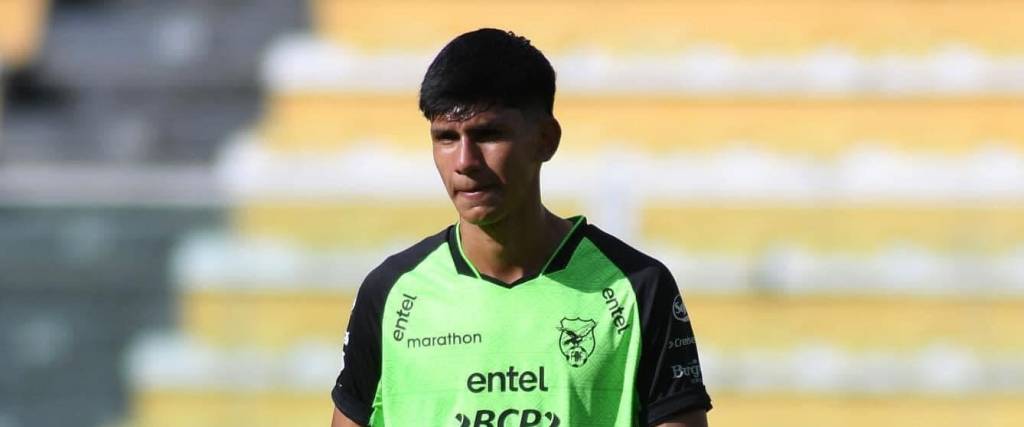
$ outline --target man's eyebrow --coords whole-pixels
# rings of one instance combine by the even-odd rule
[[[501,133],[505,131],[507,127],[499,122],[482,122],[482,123],[466,126],[463,130],[471,136],[488,136]],[[451,136],[458,133],[456,130],[449,127],[439,126],[432,126],[430,129],[430,134],[436,138]]]
[[[464,129],[468,134],[475,135],[490,134],[503,132],[506,128],[502,123],[498,122],[484,122],[479,124],[468,126]]]
[[[438,127],[432,126],[430,129],[431,136],[436,137],[449,136],[453,134],[458,134],[454,129],[446,127]]]

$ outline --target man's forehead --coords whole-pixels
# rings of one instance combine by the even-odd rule
[[[431,120],[431,129],[473,128],[478,127],[494,126],[508,123],[516,120],[522,117],[521,112],[517,109],[498,106],[493,106],[486,109],[474,111],[466,114],[443,114]]]

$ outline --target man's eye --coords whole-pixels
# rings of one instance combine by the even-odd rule
[[[453,136],[449,135],[440,135],[432,138],[435,143],[440,144],[450,144],[456,142],[457,138]]]

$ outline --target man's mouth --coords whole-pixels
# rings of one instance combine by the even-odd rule
[[[481,186],[473,187],[455,191],[456,193],[472,198],[477,197],[481,197],[489,192],[494,189],[494,185],[485,185]]]

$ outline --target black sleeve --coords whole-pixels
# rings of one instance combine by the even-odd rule
[[[628,278],[636,296],[641,326],[641,353],[636,375],[636,389],[640,403],[640,419],[651,425],[665,421],[671,417],[695,409],[711,410],[711,401],[703,384],[692,327],[674,278],[661,262],[631,247],[615,237],[592,225],[587,227],[587,236]]]
[[[647,423],[651,425],[668,420],[675,415],[697,409],[711,410],[712,405],[703,383],[694,335],[689,316],[674,279],[669,271],[660,262],[637,273],[637,301],[641,319],[642,349],[637,375],[637,387],[645,411]]]
[[[343,349],[343,365],[331,393],[335,407],[350,419],[362,425],[368,425],[372,412],[382,368],[381,341],[383,312],[388,295],[398,279],[417,265],[433,250],[445,242],[445,237],[452,227],[449,227],[390,257],[368,274],[359,288],[350,316]]]
[[[351,312],[344,340],[343,353],[343,365],[332,391],[332,398],[337,409],[352,420],[362,425],[368,425],[380,376],[381,360],[381,323],[384,300],[379,283],[375,279],[379,276],[371,273],[360,287]]]

